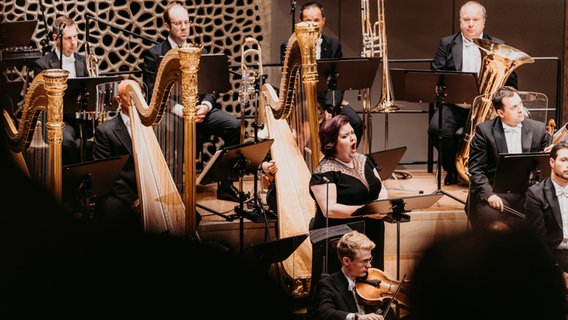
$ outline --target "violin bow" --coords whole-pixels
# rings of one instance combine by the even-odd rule
[[[405,273],[396,290],[392,296],[390,303],[388,305],[382,313],[381,315],[386,319],[386,317],[388,313],[390,310],[392,304],[400,290],[405,279],[406,275]]]

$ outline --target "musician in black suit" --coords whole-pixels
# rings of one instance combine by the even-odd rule
[[[51,37],[57,46],[53,51],[42,57],[34,61],[34,72],[35,76],[39,75],[43,70],[52,69],[63,69],[69,71],[69,78],[84,77],[88,76],[87,64],[85,56],[76,52],[78,48],[78,31],[75,22],[70,18],[66,16],[58,16],[54,22],[51,32]],[[75,115],[67,113],[64,116],[65,127],[63,132],[62,153],[62,160],[63,164],[69,164],[81,162],[81,141],[79,133],[80,127]],[[60,60],[61,52],[63,53],[62,57],[62,61]]]
[[[550,159],[551,175],[540,182],[528,188],[525,204],[525,212],[529,228],[534,233],[535,237],[543,243],[550,251],[566,277],[568,270],[568,238],[565,234],[568,230],[566,223],[568,220],[568,142],[562,141],[555,144],[550,151]]]
[[[315,293],[312,301],[309,307],[308,319],[333,320],[381,320],[385,318],[380,313],[376,306],[370,308],[363,303],[361,299],[355,292],[355,281],[359,278],[365,278],[371,265],[373,257],[371,253],[376,245],[364,234],[354,230],[344,234],[339,240],[337,244],[337,255],[341,264],[341,270],[335,272],[327,276],[320,279],[315,286]]]
[[[460,32],[441,38],[439,45],[431,65],[431,70],[438,71],[446,70],[451,71],[480,72],[481,53],[478,47],[471,40],[475,38],[482,38],[501,43],[505,41],[484,33],[486,14],[485,8],[478,1],[469,1],[460,8]],[[441,143],[442,153],[441,163],[447,174],[444,181],[446,185],[456,184],[458,180],[456,165],[456,154],[459,150],[463,139],[463,129],[469,115],[470,104],[463,105],[443,104],[442,110],[436,109],[430,120],[428,132],[436,148],[440,148],[439,143]],[[517,88],[517,73],[512,72],[505,85]],[[440,128],[439,112],[442,112],[442,119]]]
[[[160,59],[172,48],[188,43],[190,24],[189,14],[180,2],[173,2],[169,4],[164,13],[164,25],[169,34],[167,38],[144,53],[143,81],[148,90],[147,100],[150,102],[156,79]],[[217,102],[218,94],[206,94],[200,96],[199,102],[197,103],[196,130],[197,135],[196,139],[197,153],[201,150],[203,143],[209,139],[211,135],[222,137],[225,146],[230,146],[240,144],[240,121],[233,116],[221,110]],[[218,199],[233,201],[239,202],[239,193],[231,181],[223,181],[219,183],[217,194]],[[179,105],[171,111],[179,115],[181,114]],[[207,53],[205,49],[202,53]]]
[[[323,34],[326,18],[324,8],[319,2],[308,2],[303,4],[300,10],[300,21],[313,22],[318,23],[320,33],[320,37],[317,42],[316,51],[316,59],[338,59],[343,57],[342,48],[341,43],[336,39],[330,36]],[[348,117],[350,123],[354,130],[357,137],[357,145],[361,141],[363,130],[363,122],[356,112],[347,101],[343,99],[344,93],[343,89],[329,92],[318,92],[318,102],[320,107],[324,112],[324,121],[338,114],[344,115]],[[287,41],[281,45],[281,63],[283,63],[286,52]]]
[[[495,118],[481,123],[476,127],[475,134],[471,141],[468,167],[470,175],[470,189],[465,209],[473,229],[489,228],[494,229],[508,229],[523,225],[524,220],[509,212],[504,212],[505,206],[521,212],[523,208],[524,195],[514,194],[496,194],[493,190],[493,183],[499,154],[506,153],[515,153],[538,152],[543,151],[550,143],[550,137],[546,132],[546,125],[542,122],[531,119],[525,118],[525,110],[516,89],[506,86],[497,90],[493,95],[492,102],[497,114]]]
[[[96,200],[96,208],[95,219],[103,227],[124,229],[126,231],[142,231],[142,227],[140,215],[140,203],[138,193],[135,166],[130,128],[130,119],[129,115],[131,104],[131,99],[126,90],[128,83],[140,86],[135,80],[122,80],[118,86],[116,99],[119,105],[120,113],[115,117],[103,123],[96,128],[92,154],[93,160],[100,160],[125,155],[129,156],[108,194]]]

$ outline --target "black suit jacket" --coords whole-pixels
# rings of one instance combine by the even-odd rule
[[[508,153],[506,140],[501,120],[499,116],[478,125],[476,129],[475,134],[470,143],[470,150],[468,163],[468,167],[470,175],[470,188],[474,196],[473,201],[481,201],[485,199],[493,193],[492,185],[495,174],[498,158],[500,153]],[[539,152],[544,150],[544,148],[550,144],[550,136],[545,133],[545,124],[539,121],[525,118],[522,124],[521,138],[522,142],[522,152]]]
[[[34,75],[36,76],[44,70],[51,69],[60,69],[60,61],[54,50],[46,55],[34,61]],[[85,56],[77,53],[73,53],[75,59],[75,63],[76,77],[88,77],[87,65]]]
[[[143,82],[148,90],[147,94],[147,98],[148,104],[151,100],[151,99],[155,83],[160,60],[172,47],[167,39],[166,39],[144,52],[143,57]],[[218,94],[207,94],[199,96],[201,101],[206,101],[210,102],[213,107],[219,107],[216,103],[217,97],[218,99]],[[207,55],[207,51],[203,49],[202,53]]]
[[[320,59],[339,59],[343,57],[341,43],[336,39],[326,35],[322,33],[322,38]],[[344,91],[337,90],[335,93],[335,105],[334,100],[333,92],[318,92],[318,101],[321,107],[328,109],[328,111],[337,110],[340,106],[343,99]],[[287,41],[281,44],[280,53],[281,62],[283,65],[286,52]]]
[[[439,71],[443,70],[454,71],[461,71],[463,61],[463,41],[461,31],[455,34],[441,38],[439,45],[436,51],[435,57],[431,63],[431,70]],[[518,88],[518,77],[516,73],[512,72],[505,84],[506,85]],[[483,33],[483,38],[500,43],[506,43],[502,40]]]
[[[348,313],[357,313],[358,311],[353,292],[348,290],[348,281],[342,271],[337,271],[326,277],[323,277],[317,284],[314,296],[314,301],[312,306],[313,310],[313,315],[316,319],[329,320],[345,320]]]
[[[525,203],[526,217],[530,227],[537,239],[540,241],[553,252],[563,240],[563,229],[562,216],[556,191],[552,181],[549,177],[539,183],[532,186],[528,189]]]
[[[138,197],[135,168],[132,146],[132,141],[127,128],[120,115],[115,117],[98,126],[95,131],[95,141],[92,152],[93,160],[99,160],[128,154],[129,157],[116,180],[110,192],[124,202],[129,207]]]

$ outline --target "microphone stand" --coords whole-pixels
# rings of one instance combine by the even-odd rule
[[[60,69],[63,69],[62,65],[63,51],[63,40],[62,35],[63,31],[66,27],[66,23],[62,23],[60,27],[59,28],[58,33],[56,39],[60,40],[59,41],[60,46],[59,47],[60,51],[59,60],[59,65]]]
[[[326,234],[325,253],[324,257],[322,261],[323,264],[322,269],[322,278],[326,275],[328,274],[328,265],[329,243],[329,216],[328,212],[329,208],[328,209],[329,201],[329,182],[330,182],[328,178],[325,177],[323,178],[326,183],[326,210],[325,214],[326,220]]]
[[[292,34],[295,30],[295,15],[296,1],[294,0],[290,0],[291,8],[290,14],[292,18],[291,20],[292,22]]]
[[[43,5],[43,2],[40,0],[39,3],[40,10],[42,14],[42,18],[45,32],[45,38],[40,41],[40,45],[42,46],[42,55],[46,55],[47,54],[51,51],[51,47],[49,44],[50,40],[51,42],[49,28],[47,22],[45,14],[46,11]]]
[[[95,21],[111,27],[112,28],[116,29],[125,33],[141,39],[151,43],[154,44],[159,44],[159,42],[143,36],[139,34],[132,32],[128,30],[112,24],[88,13],[87,14],[86,12],[85,17],[87,28],[86,27],[87,33],[86,38],[88,41],[89,19],[91,19]]]

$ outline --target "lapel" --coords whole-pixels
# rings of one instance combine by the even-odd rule
[[[551,179],[546,179],[543,190],[544,194],[546,198],[546,202],[550,204],[554,219],[561,230],[563,229],[562,222],[562,216],[555,188]]]
[[[161,54],[162,56],[166,54],[168,51],[172,49],[172,48],[168,39],[165,39],[162,43],[162,50]]]
[[[452,57],[454,62],[455,69],[459,72],[462,68],[462,63],[463,63],[462,59],[463,53],[462,55],[463,49],[463,41],[461,33],[459,31],[453,39],[451,46]]]
[[[523,121],[522,124],[521,135],[522,149],[523,153],[526,152],[530,152],[533,138],[533,132],[529,126],[528,126],[526,121]]]
[[[330,58],[330,44],[326,36],[322,34],[321,53],[320,59],[329,58]]]
[[[60,69],[60,62],[59,58],[55,52],[56,51],[52,51],[50,54],[48,59],[49,59],[48,63],[50,68],[55,69]]]
[[[131,156],[133,156],[132,144],[132,140],[124,123],[120,115],[118,115],[113,130],[114,133],[117,138],[128,151]]]
[[[503,128],[502,123],[499,117],[494,118],[496,119],[494,124],[492,128],[492,131],[497,149],[498,154],[501,153],[508,153],[508,150]]]
[[[82,58],[79,54],[75,53],[74,54],[74,58],[75,60],[74,65],[75,63],[75,68],[76,76],[79,77],[88,76],[88,74],[86,68],[86,61],[84,64]]]
[[[343,298],[345,303],[348,307],[350,312],[356,312],[358,310],[353,291],[348,291],[348,281],[344,274],[340,271],[335,274],[334,279],[334,283],[335,281],[337,287],[341,293],[342,298]]]

